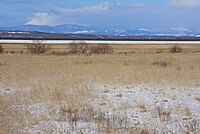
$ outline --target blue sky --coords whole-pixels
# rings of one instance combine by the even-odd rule
[[[11,26],[27,24],[38,25],[51,25],[51,26],[63,24],[73,24],[88,25],[100,28],[127,28],[131,29],[136,28],[159,29],[176,28],[200,29],[200,0],[0,0],[0,26]]]

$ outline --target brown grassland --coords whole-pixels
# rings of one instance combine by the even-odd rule
[[[116,44],[110,44],[110,45],[114,50],[116,52],[143,52],[150,53],[163,52],[167,53],[169,52],[169,48],[178,44],[161,44],[163,45],[157,44],[140,44],[136,45]],[[0,44],[1,45],[6,49],[5,51],[9,53],[10,52],[14,51],[16,53],[20,53],[20,51],[26,52],[27,51],[25,46],[27,45],[25,44]],[[182,47],[185,53],[199,53],[200,51],[200,44],[183,44],[181,45],[177,45]],[[53,51],[63,52],[65,51],[69,51],[69,44],[53,44],[49,45],[51,49],[49,52],[50,53]],[[90,46],[96,46],[101,44],[87,44]]]
[[[88,107],[88,103],[92,100],[95,100],[95,94],[92,90],[92,85],[100,83],[113,86],[120,85],[148,84],[155,85],[169,85],[172,87],[190,87],[195,88],[200,87],[200,45],[179,45],[183,49],[182,53],[172,54],[169,49],[172,45],[112,45],[114,53],[112,54],[97,54],[85,55],[87,54],[77,55],[72,54],[64,55],[54,55],[48,54],[38,55],[26,54],[26,50],[23,44],[4,44],[2,45],[7,53],[3,54],[0,54],[0,88],[2,88],[0,96],[0,133],[14,133],[12,132],[23,133],[27,129],[47,119],[54,120],[64,121],[61,114],[57,120],[56,115],[58,114],[54,111],[58,109],[63,112],[71,113],[69,108]],[[46,104],[48,111],[48,115],[44,111],[40,117],[34,116],[30,116],[27,107],[39,103]],[[51,45],[51,51],[68,51],[68,47],[65,45]],[[136,106],[144,112],[148,111],[148,107],[143,104],[140,106]],[[135,133],[147,133],[145,128],[141,128],[141,130],[134,130]],[[112,131],[106,130],[107,133],[114,133],[118,131],[113,129]],[[116,94],[118,98],[123,97],[123,94]],[[106,105],[106,103],[103,99],[101,105]],[[107,90],[103,94],[107,94],[111,91]],[[20,111],[13,110],[13,105],[14,107]],[[23,54],[19,52],[23,50]],[[50,129],[47,133],[51,133]],[[49,111],[51,109],[51,114]]]

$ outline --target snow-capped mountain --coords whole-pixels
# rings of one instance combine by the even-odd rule
[[[164,36],[183,37],[200,37],[200,30],[189,30],[185,28],[180,28],[160,29],[147,29],[143,28],[135,29],[108,29],[104,30],[100,29],[90,26],[76,25],[70,24],[66,24],[64,25],[54,26],[50,26],[42,25],[44,26],[32,25],[24,25],[9,27],[0,27],[0,34],[4,33],[4,35],[7,31],[7,34],[12,34],[12,36],[15,34],[21,34],[26,35],[30,34],[34,32],[40,33],[48,33],[52,35],[50,36],[55,36],[55,34],[62,34],[61,38],[62,37],[67,35],[66,34],[82,35],[99,36],[115,36],[119,37],[142,36]]]
[[[41,25],[43,26],[33,25],[24,25],[9,27],[0,27],[0,30],[5,30],[16,31],[20,31],[37,32],[54,33],[59,33],[63,34],[70,33],[93,33],[98,32],[97,29],[94,28],[89,26],[73,25],[67,24],[65,25],[53,26]]]

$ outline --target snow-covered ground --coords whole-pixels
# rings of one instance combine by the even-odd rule
[[[82,41],[74,40],[41,40],[45,43],[50,44],[64,44],[77,42],[78,43],[96,44],[200,44],[200,41],[110,41],[94,40],[80,40]],[[0,40],[0,43],[33,43],[33,40]]]
[[[163,85],[147,85],[143,84],[133,85],[114,85],[96,84],[91,86],[95,97],[89,101],[88,108],[87,107],[71,109],[62,109],[59,105],[55,105],[50,102],[43,102],[26,106],[22,105],[16,105],[11,108],[14,110],[19,112],[23,109],[27,110],[28,119],[35,118],[40,118],[41,120],[31,126],[24,128],[23,131],[27,133],[66,133],[70,133],[74,134],[79,133],[87,134],[104,133],[142,133],[148,132],[149,134],[158,133],[158,134],[167,133],[181,134],[186,133],[198,134],[200,131],[200,87],[195,88],[183,87],[175,87]]]

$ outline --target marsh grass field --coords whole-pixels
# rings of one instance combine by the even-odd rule
[[[152,44],[146,43],[148,44],[132,44],[134,45],[128,44],[87,44],[85,45],[91,46],[95,46],[108,45],[112,47],[116,53],[119,52],[126,52],[131,53],[129,52],[136,53],[157,53],[161,52],[170,53],[169,48],[174,46],[175,45],[181,46],[183,49],[184,50],[183,53],[200,53],[200,44],[181,44],[183,45],[177,44]],[[26,45],[28,44],[24,43],[24,44],[19,43],[13,44],[15,43],[1,43],[0,45],[1,45],[5,48],[5,52],[10,53],[27,53]],[[46,44],[49,45],[50,49],[48,52],[48,53],[57,52],[61,52],[59,53],[65,52],[69,52],[69,44]]]
[[[47,134],[52,133],[70,133],[74,134],[78,133],[91,134],[89,133],[136,134],[172,133],[177,134],[198,134],[200,130],[200,45],[180,45],[183,51],[180,53],[171,53],[169,48],[174,45],[111,45],[114,52],[111,54],[70,54],[58,55],[54,52],[59,52],[68,51],[67,45],[51,45],[49,53],[41,55],[35,55],[27,53],[24,44],[2,44],[6,53],[0,55],[0,133],[4,134],[15,133],[43,133]]]

